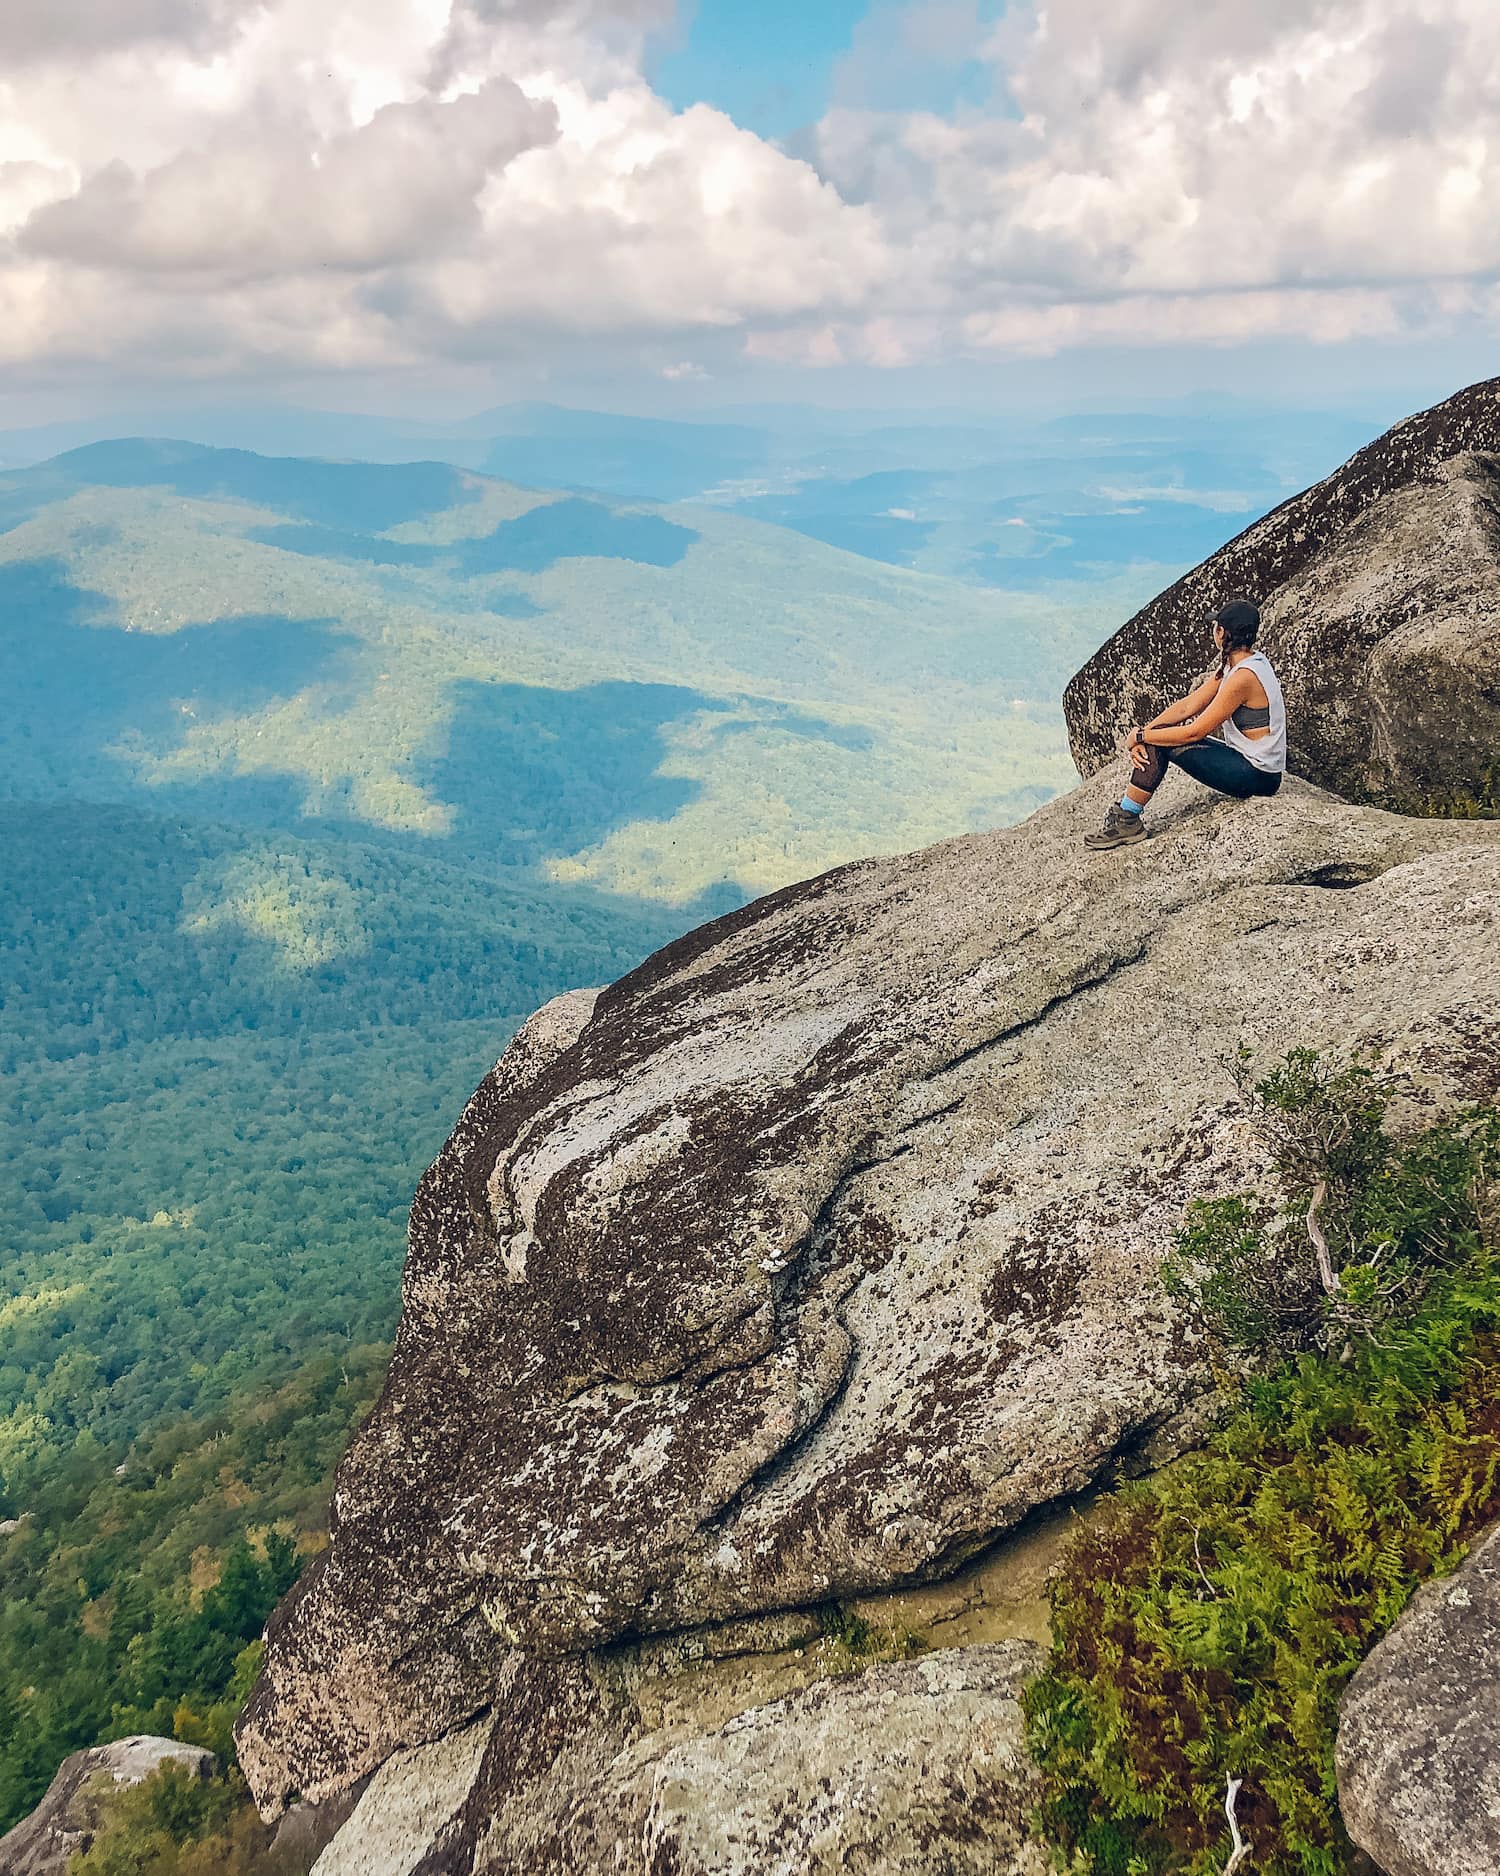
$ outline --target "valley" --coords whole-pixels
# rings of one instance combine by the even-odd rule
[[[664,505],[585,485],[538,492],[459,463],[303,460],[174,441],[102,441],[0,476],[0,1201],[6,1220],[0,1346],[0,1828],[28,1809],[64,1753],[126,1728],[190,1735],[224,1750],[232,1682],[252,1668],[259,1625],[281,1587],[265,1544],[322,1545],[328,1468],[378,1386],[397,1312],[407,1204],[454,1115],[526,1015],[561,989],[613,980],[673,936],[766,890],[856,858],[1018,820],[1071,781],[1059,696],[1064,678],[1173,567],[1225,513],[1107,559],[1002,586],[897,564],[889,542],[764,493]],[[684,439],[631,436],[612,459],[588,431],[572,440],[604,483],[629,473],[669,497],[732,463],[683,455]],[[558,447],[470,452],[569,479]],[[870,491],[820,475],[822,497],[853,511]],[[203,1598],[235,1557],[240,1600]]]

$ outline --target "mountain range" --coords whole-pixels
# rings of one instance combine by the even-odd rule
[[[1133,497],[1086,492],[1123,474],[1114,443],[1079,433],[1027,479],[957,427],[847,439],[723,427],[618,425],[612,456],[596,424],[545,412],[474,432],[474,461],[287,458],[175,439],[102,439],[0,472],[0,1205],[7,1223],[0,1324],[0,1825],[30,1807],[65,1752],[123,1732],[227,1728],[234,1663],[282,1586],[278,1570],[234,1551],[245,1597],[204,1603],[201,1593],[237,1542],[270,1528],[315,1547],[330,1462],[378,1386],[396,1316],[407,1204],[452,1115],[527,1013],[561,990],[613,980],[692,925],[838,862],[1019,820],[1072,778],[1058,696],[1070,670],[1192,553],[1193,528],[1233,533],[1237,502],[1270,499],[1278,483],[1263,450],[1229,502],[1226,464],[1151,465],[1178,445],[1126,437],[1138,479],[1175,477],[1157,506],[1177,530],[1126,539]],[[1084,503],[1110,519],[1001,588],[966,560],[975,529],[1021,541],[995,503],[1032,501],[1037,516]],[[923,510],[940,484],[973,513],[917,542],[896,509]],[[484,472],[499,461],[565,485],[542,491]],[[925,557],[966,577],[896,563]]]

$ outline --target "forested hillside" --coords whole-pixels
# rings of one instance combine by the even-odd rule
[[[243,453],[139,442],[96,446],[0,480],[1,704],[10,797],[110,799],[266,826],[316,825],[442,855],[686,903],[708,889],[733,899],[864,851],[900,849],[958,829],[1017,817],[1069,779],[1056,702],[1063,678],[1160,574],[1152,567],[1060,602],[1037,593],[1002,595],[864,560],[791,532],[706,509],[654,510],[531,493],[442,465],[283,464]]]
[[[1011,408],[1002,416],[980,410],[835,411],[802,404],[675,421],[535,403],[501,406],[449,424],[245,405],[143,410],[111,431],[189,436],[202,444],[396,463],[435,458],[519,482],[618,499],[697,502],[768,521],[888,563],[1012,591],[1101,578],[1102,572],[1145,562],[1190,563],[1368,440],[1380,426],[1369,416],[1227,398],[1055,416]],[[112,432],[87,419],[0,435],[0,462],[35,462]]]
[[[999,595],[864,560],[800,535],[719,512],[541,495],[447,466],[283,461],[167,443],[114,443],[0,477],[0,1650],[0,1829],[32,1805],[65,1751],[136,1728],[180,1733],[220,1748],[264,1613],[322,1533],[330,1466],[378,1384],[394,1323],[409,1197],[467,1095],[527,1013],[563,988],[613,979],[679,931],[793,876],[1021,815],[1067,781],[1060,680],[1160,571],[1104,581],[1087,596]]]
[[[467,1095],[522,1015],[564,983],[612,978],[677,928],[666,908],[609,905],[590,887],[535,887],[342,839],[308,841],[105,805],[0,806],[0,1207],[6,1222],[0,1317],[0,1826],[28,1810],[66,1751],[134,1729],[179,1734],[227,1751],[236,1664],[296,1566],[296,1546],[320,1542],[330,1471],[356,1415],[377,1389],[395,1316],[407,1206],[417,1178]]]

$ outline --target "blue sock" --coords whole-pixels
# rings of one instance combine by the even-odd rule
[[[1133,800],[1127,793],[1121,798],[1120,806],[1123,810],[1135,815],[1143,814],[1144,805]]]

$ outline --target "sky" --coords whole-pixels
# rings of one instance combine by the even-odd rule
[[[273,395],[341,407],[469,409],[517,395],[681,413],[762,399],[908,407],[1223,392],[1308,399],[1437,394],[1495,370],[1500,332],[1500,9],[1490,0],[755,0],[6,0],[0,11],[0,426],[144,395]]]
[[[760,5],[736,4],[736,0],[700,0],[698,5],[682,8],[670,28],[657,34],[646,61],[646,74],[655,91],[679,111],[706,102],[762,138],[786,139],[812,127],[828,108],[836,70],[849,55],[854,35],[867,10],[862,0],[824,0],[796,5],[795,0],[766,0]]]

